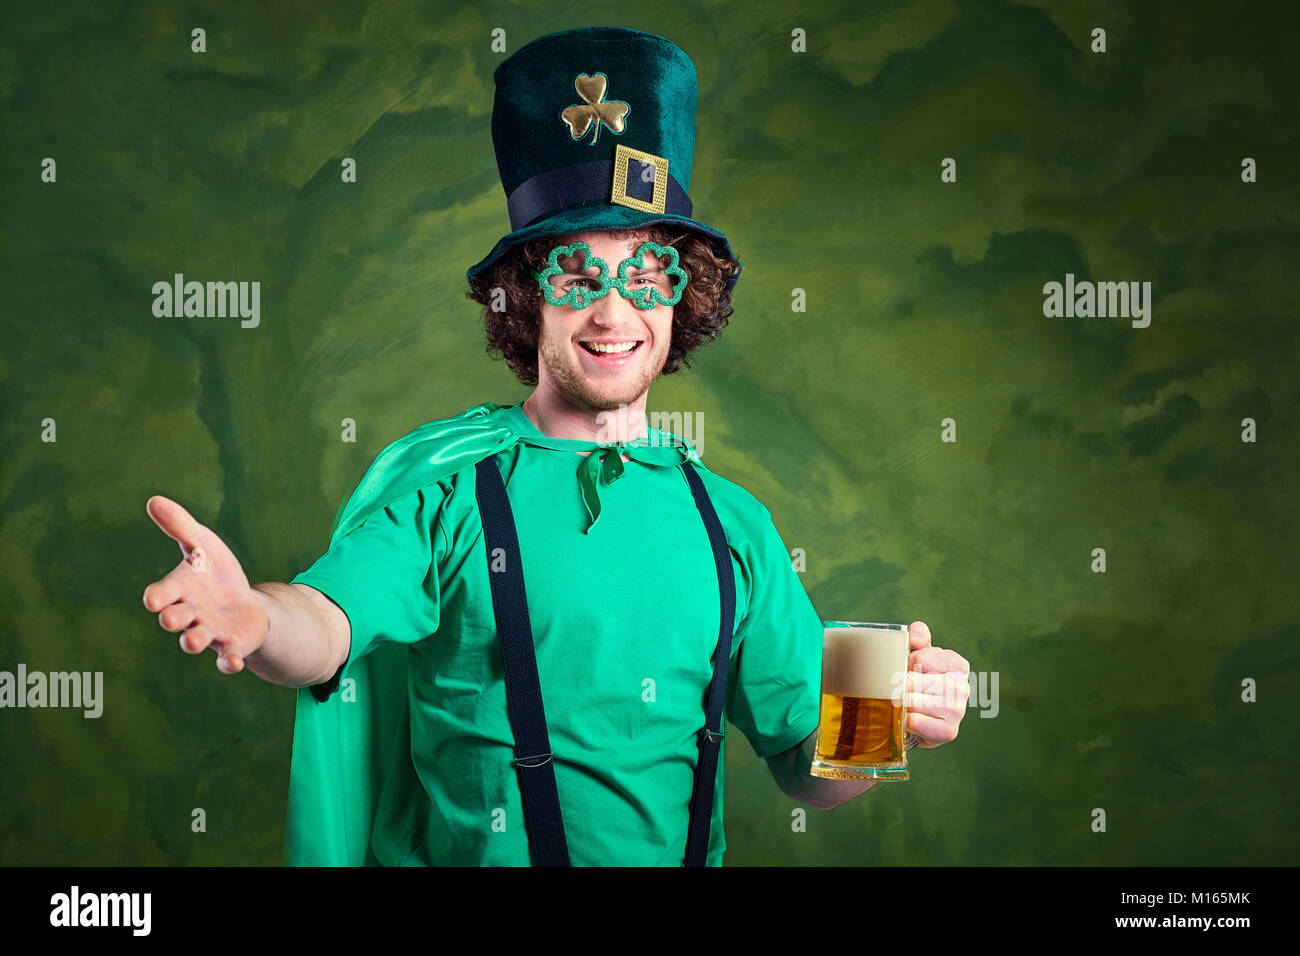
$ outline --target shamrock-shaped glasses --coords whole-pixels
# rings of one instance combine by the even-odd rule
[[[674,248],[648,241],[641,244],[633,255],[623,260],[612,275],[605,260],[593,254],[587,243],[579,241],[566,245],[557,245],[549,251],[547,268],[531,273],[538,282],[546,301],[555,306],[568,305],[574,309],[585,309],[591,302],[603,297],[613,289],[640,309],[649,310],[660,304],[674,305],[679,302],[688,281],[687,273],[679,265],[678,251]],[[669,260],[666,266],[662,261],[665,257]],[[647,263],[647,253],[653,253]]]

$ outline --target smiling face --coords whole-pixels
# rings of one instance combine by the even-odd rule
[[[538,349],[538,388],[552,391],[580,409],[615,410],[620,404],[633,405],[644,395],[665,364],[671,342],[674,307],[662,304],[642,310],[615,289],[581,309],[542,301]],[[596,232],[570,237],[568,242],[583,240],[616,276],[620,262],[632,255],[648,235],[638,235],[626,240],[615,240],[607,234]],[[566,271],[550,280],[557,298],[576,285],[598,292],[601,285],[590,277],[600,274],[597,266],[587,264],[580,253],[571,258],[560,257],[557,262]],[[672,285],[663,272],[663,263],[647,251],[641,270],[629,266],[627,290],[643,295],[652,286],[671,294]]]

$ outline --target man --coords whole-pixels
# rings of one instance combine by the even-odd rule
[[[646,392],[658,374],[671,374],[726,324],[740,267],[723,234],[691,218],[688,198],[697,79],[690,58],[662,37],[616,27],[550,34],[522,48],[497,69],[493,137],[514,231],[468,273],[472,297],[486,306],[488,344],[533,391],[519,406],[485,404],[425,425],[384,449],[339,513],[328,552],[292,582],[251,587],[230,549],[173,501],[151,497],[147,512],[181,546],[186,560],[145,592],[145,604],[190,654],[212,646],[223,674],[244,669],[299,691],[290,794],[289,859],[296,863],[721,865],[723,851],[722,712],[744,733],[787,794],[818,809],[834,807],[871,787],[867,782],[816,779],[808,773],[818,716],[822,629],[766,509],[742,488],[706,470],[689,443],[645,424]],[[964,709],[966,661],[932,645],[928,627],[913,624],[908,729],[927,747],[954,739]]]

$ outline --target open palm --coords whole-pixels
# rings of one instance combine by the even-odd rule
[[[214,532],[197,522],[180,504],[157,494],[146,503],[146,511],[161,530],[179,544],[184,558],[169,574],[147,586],[143,597],[145,608],[159,613],[159,622],[165,631],[181,633],[180,645],[187,653],[198,654],[211,645],[217,654],[217,666],[223,673],[232,674],[243,670],[245,657],[262,645],[270,625],[265,610],[258,601],[236,557]]]

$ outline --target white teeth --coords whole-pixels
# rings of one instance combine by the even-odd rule
[[[635,347],[637,343],[633,341],[628,342],[614,343],[585,343],[587,347],[594,351],[604,353],[619,353],[626,352]]]

